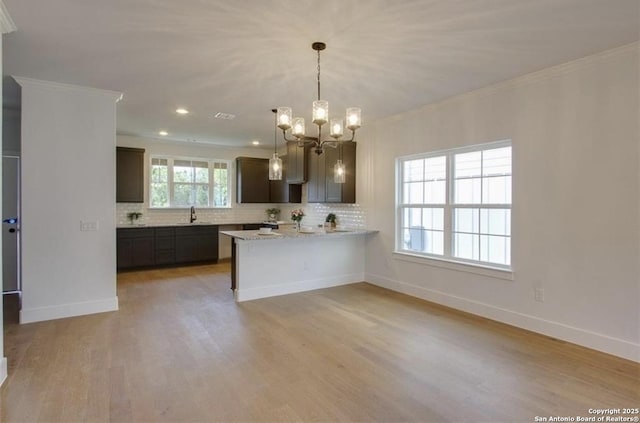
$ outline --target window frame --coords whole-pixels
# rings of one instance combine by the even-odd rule
[[[149,167],[148,172],[148,181],[147,185],[148,191],[148,208],[158,210],[181,209],[189,209],[192,205],[176,205],[174,201],[175,194],[174,185],[174,161],[206,162],[207,166],[209,179],[207,183],[197,182],[190,183],[182,182],[178,182],[178,184],[187,184],[196,186],[201,185],[208,185],[208,190],[209,206],[203,206],[193,205],[199,209],[227,209],[232,208],[232,161],[225,159],[216,159],[197,157],[174,156],[168,155],[150,155],[148,163]],[[167,160],[167,180],[169,205],[165,207],[157,206],[152,206],[153,162],[154,159]],[[214,176],[216,168],[216,164],[225,164],[227,173],[227,180],[226,187],[227,191],[226,200],[226,205],[222,206],[215,206],[211,204],[215,199],[215,181]]]
[[[454,255],[455,244],[454,215],[456,209],[478,209],[479,217],[484,209],[507,209],[511,212],[513,208],[513,144],[511,139],[497,141],[462,147],[396,157],[395,235],[394,254],[400,260],[425,263],[433,265],[508,279],[513,279],[513,223],[510,217],[509,228],[509,249],[510,265],[505,265],[493,262],[460,258]],[[479,203],[455,203],[455,194],[454,190],[455,172],[454,161],[455,155],[471,152],[497,149],[506,147],[511,147],[511,204],[482,203],[482,187]],[[427,158],[445,156],[446,160],[445,182],[446,200],[444,204],[428,203],[414,204],[402,203],[403,198],[404,170],[404,162]],[[443,255],[405,249],[404,244],[403,216],[404,210],[412,208],[442,208],[444,216],[443,227]],[[483,178],[482,167],[479,178]]]

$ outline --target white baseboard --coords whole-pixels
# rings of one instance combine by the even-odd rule
[[[334,277],[308,280],[265,287],[242,289],[235,290],[235,297],[238,302],[253,300],[263,298],[276,296],[325,288],[356,283],[364,281],[364,273],[358,273],[354,274],[340,275]]]
[[[20,323],[22,324],[70,317],[84,315],[113,311],[118,311],[118,297],[101,300],[89,301],[28,309],[23,308],[20,312]]]
[[[6,379],[8,374],[7,367],[7,359],[8,358],[4,357],[0,360],[0,387]]]
[[[640,362],[640,345],[620,339],[555,322],[501,308],[430,289],[372,274],[366,274],[365,281],[372,284],[466,312],[559,339],[630,360]]]

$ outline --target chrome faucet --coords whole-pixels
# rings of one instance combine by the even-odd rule
[[[197,220],[197,218],[195,208],[194,206],[191,206],[190,211],[190,223],[192,223]]]

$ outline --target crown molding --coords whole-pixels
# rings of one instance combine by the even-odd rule
[[[3,1],[0,0],[0,31],[4,34],[16,31],[17,29]]]
[[[11,77],[22,87],[33,87],[49,89],[84,92],[84,93],[95,94],[110,97],[116,102],[120,101],[123,97],[123,93],[119,92],[75,85],[63,83],[40,80],[25,77],[13,76]]]

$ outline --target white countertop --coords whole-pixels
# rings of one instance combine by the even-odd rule
[[[260,234],[258,230],[230,231],[220,231],[220,233],[240,240],[268,240],[294,238],[334,237],[343,236],[363,235],[377,233],[378,231],[362,229],[349,229],[329,231],[325,231],[320,228],[314,228],[315,230],[311,232],[296,231],[291,229],[282,229],[274,230],[269,234],[264,235]]]

